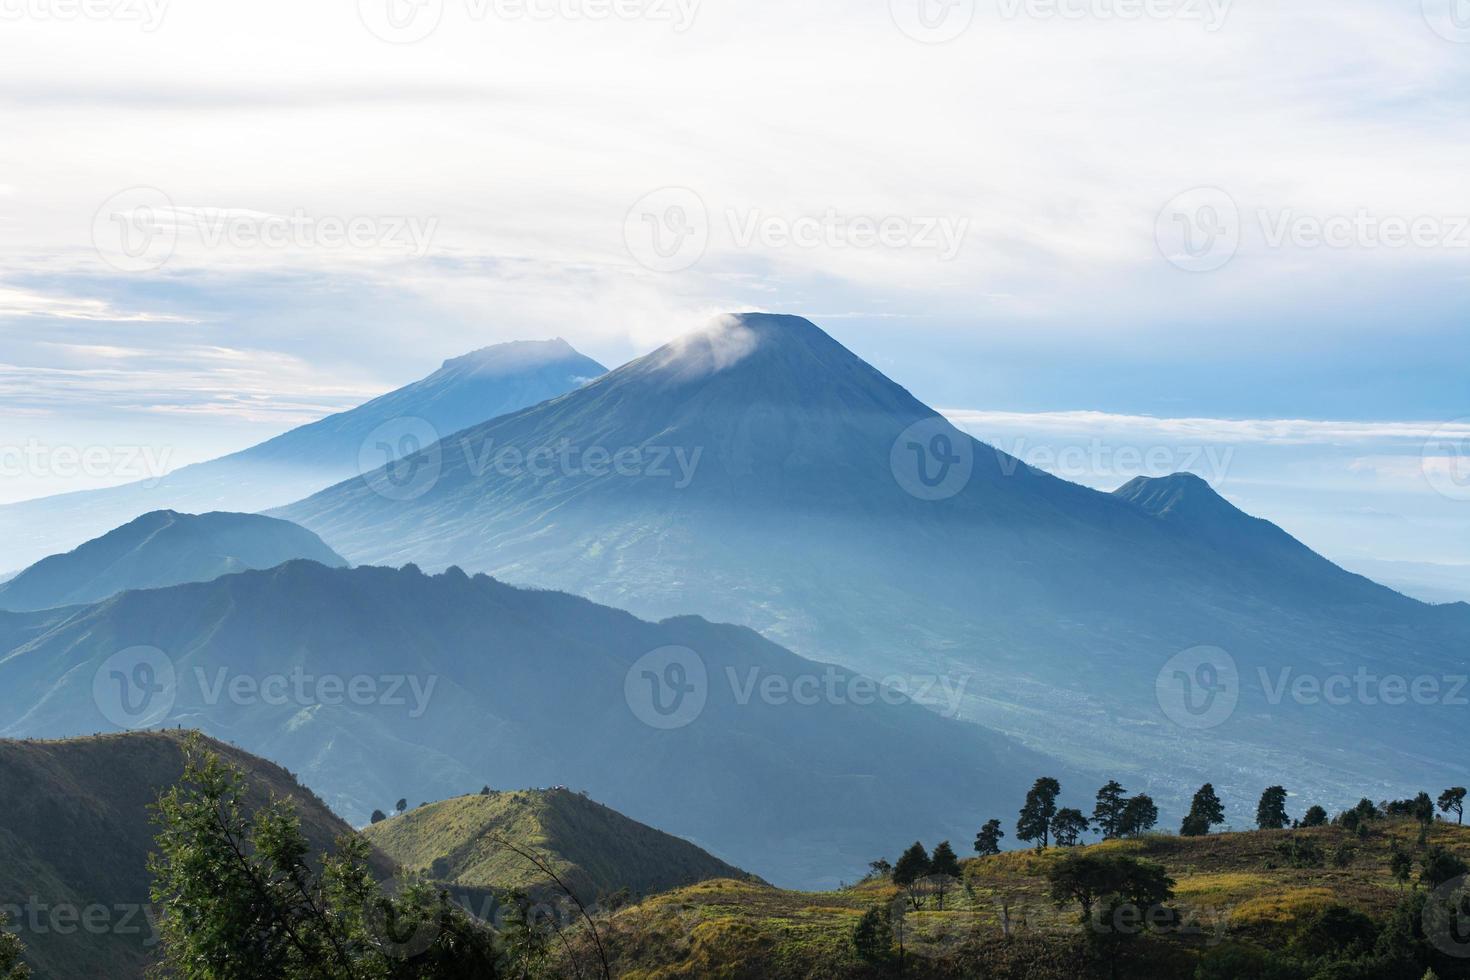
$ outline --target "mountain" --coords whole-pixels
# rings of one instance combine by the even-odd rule
[[[139,978],[156,953],[156,910],[150,906],[147,862],[157,831],[149,808],[161,793],[179,781],[184,767],[182,732],[158,732],[101,736],[58,741],[0,740],[0,786],[4,786],[4,811],[0,821],[0,909],[21,909],[13,918],[37,978]],[[204,747],[248,772],[246,805],[253,809],[273,797],[293,799],[314,853],[327,852],[338,837],[352,831],[285,769],[225,744],[205,739]],[[380,876],[391,875],[392,863],[376,852],[372,864]]]
[[[1039,773],[1060,767],[993,732],[909,704],[898,682],[881,687],[846,671],[800,658],[749,630],[685,617],[654,623],[565,594],[523,590],[454,569],[432,578],[412,567],[333,569],[309,562],[164,589],[128,592],[92,606],[0,616],[0,736],[48,737],[128,727],[184,724],[288,765],[356,825],[397,799],[438,800],[482,786],[568,786],[585,791],[632,818],[688,839],[719,857],[771,880],[808,885],[864,867],[884,841],[927,829],[961,839],[981,814],[1016,797]]]
[[[746,879],[752,877],[691,843],[630,819],[612,809],[562,787],[547,790],[501,791],[460,797],[418,807],[364,829],[367,839],[409,872],[420,872],[454,888],[543,891],[550,883],[534,865],[503,843],[507,841],[547,862],[561,880],[587,904],[624,890],[633,896],[649,895],[713,878]]]
[[[397,464],[437,474],[410,500],[375,492],[382,473],[350,480],[275,512],[316,531],[352,561],[456,565],[511,581],[573,591],[653,619],[689,612],[753,627],[802,655],[880,676],[895,673],[969,678],[964,715],[1089,769],[1117,771],[1164,800],[1183,802],[1206,779],[1244,799],[1286,769],[1311,793],[1352,803],[1371,779],[1387,797],[1414,782],[1469,775],[1466,765],[1435,750],[1456,737],[1453,703],[1413,712],[1363,697],[1341,706],[1281,695],[1280,673],[1333,683],[1340,674],[1435,678],[1446,699],[1457,697],[1470,618],[1459,610],[1428,606],[1339,569],[1268,523],[1245,516],[1197,478],[1137,482],[1112,495],[1057,479],[968,436],[805,319],[756,314],[734,317],[677,341],[552,401],[472,427]],[[1205,647],[1227,654],[1234,706],[1210,726],[1198,725],[1181,703]]]
[[[75,546],[146,513],[164,509],[193,513],[212,511],[256,512],[281,505],[387,462],[412,446],[427,444],[466,427],[560,395],[604,373],[606,369],[559,339],[541,342],[515,342],[488,347],[448,361],[428,377],[346,411],[297,428],[241,452],[115,488],[64,494],[0,507],[0,568],[14,569]]]
[[[161,511],[147,514],[68,553],[47,558],[0,586],[0,609],[24,611],[95,602],[124,590],[154,588],[210,579],[244,570],[268,568],[299,558],[337,567],[347,563],[312,533],[290,522],[255,515],[222,513],[195,515]]]

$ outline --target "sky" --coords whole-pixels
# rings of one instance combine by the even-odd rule
[[[427,374],[446,358],[499,341],[556,336],[615,366],[723,312],[758,309],[803,314],[973,432],[1063,475],[1106,489],[1162,466],[1197,470],[1242,507],[1276,521],[1331,557],[1470,595],[1470,303],[1470,3],[1456,0],[363,0],[313,4],[273,0],[0,0],[0,503],[127,480],[142,448],[169,467],[234,450]]]

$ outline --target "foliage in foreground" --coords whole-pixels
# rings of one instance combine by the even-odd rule
[[[368,870],[368,846],[356,835],[340,839],[336,854],[321,859],[319,872],[309,859],[309,847],[291,803],[277,800],[248,817],[241,806],[245,774],[191,744],[182,781],[157,802],[158,852],[151,860],[152,896],[163,912],[160,925],[164,959],[153,974],[190,980],[260,980],[264,978],[331,980],[398,980],[402,978],[492,978],[498,975],[494,935],[440,893],[421,883],[408,884],[397,897],[386,896]]]

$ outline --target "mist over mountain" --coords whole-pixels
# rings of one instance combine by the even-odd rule
[[[312,533],[290,522],[258,515],[219,513],[192,515],[161,511],[148,514],[64,554],[48,557],[0,586],[0,609],[24,611],[95,602],[128,589],[155,588],[210,579],[240,571],[269,568],[298,558],[335,566],[347,563]]]
[[[241,452],[183,468],[163,476],[108,489],[77,492],[0,506],[0,568],[12,570],[73,547],[146,513],[168,509],[192,513],[215,511],[255,512],[279,506],[354,475],[371,470],[412,449],[472,425],[560,395],[604,373],[606,368],[559,339],[494,345],[447,361],[430,376],[346,411],[297,428]]]
[[[476,426],[397,465],[436,471],[409,499],[382,492],[382,473],[348,481],[276,512],[316,531],[351,560],[484,570],[512,582],[566,589],[655,618],[691,613],[750,626],[807,656],[875,674],[895,671],[969,677],[966,717],[1021,736],[1028,744],[1093,769],[1111,769],[1165,799],[1180,800],[1207,778],[1248,799],[1265,776],[1291,770],[1305,792],[1350,803],[1374,786],[1387,796],[1446,776],[1446,762],[1423,751],[1458,730],[1453,692],[1470,635],[1470,619],[1453,607],[1430,607],[1336,567],[1269,523],[1245,515],[1194,476],[1137,481],[1111,495],[1059,480],[967,436],[805,319],[761,314],[736,317],[666,346],[558,399]],[[1236,703],[1223,719],[1201,728],[1163,697],[1177,656],[1216,647],[1229,656]],[[1412,709],[1360,697],[1346,704],[1306,703],[1288,685],[1305,673],[1318,684],[1361,671],[1373,677],[1435,677],[1440,701]]]
[[[906,693],[797,656],[746,629],[685,617],[654,623],[565,594],[520,589],[453,570],[431,578],[412,568],[331,569],[308,561],[159,590],[129,592],[89,607],[0,615],[0,735],[57,736],[145,725],[193,726],[287,765],[355,824],[398,799],[435,800],[489,786],[565,786],[585,791],[630,817],[690,840],[718,857],[771,880],[813,886],[851,875],[913,833],[967,841],[979,814],[1009,812],[1037,774],[1070,771],[994,732],[909,704]]]

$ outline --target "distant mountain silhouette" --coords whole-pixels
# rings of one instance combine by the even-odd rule
[[[153,921],[159,910],[148,907],[150,877],[146,866],[158,832],[150,807],[161,793],[178,782],[184,769],[183,733],[135,733],[54,741],[0,740],[0,786],[4,786],[4,812],[0,822],[0,908],[15,905],[28,910],[13,922],[27,948],[27,957],[38,978],[141,978],[160,953]],[[275,797],[292,801],[315,856],[330,851],[337,838],[351,829],[285,769],[226,744],[204,739],[203,747],[248,772],[246,806],[251,810]],[[393,864],[375,849],[370,865],[379,877],[391,876]],[[74,918],[52,917],[73,909]]]
[[[166,476],[108,489],[70,493],[0,507],[0,569],[12,570],[73,547],[148,512],[167,509],[193,513],[212,511],[256,512],[279,506],[382,464],[408,448],[565,393],[606,372],[604,367],[574,350],[564,339],[505,343],[446,361],[434,374],[354,408],[295,429],[239,453],[182,468]]]
[[[194,726],[292,767],[340,813],[359,824],[397,799],[434,800],[481,786],[574,786],[641,822],[659,826],[767,879],[811,886],[832,882],[916,835],[961,840],[979,814],[1011,811],[1037,774],[1069,771],[985,728],[943,718],[841,670],[804,660],[746,629],[685,617],[656,624],[561,593],[526,591],[454,570],[432,578],[414,569],[334,569],[304,561],[201,583],[123,594],[91,607],[0,615],[0,735],[57,736],[143,723]]]
[[[1442,758],[1426,759],[1423,749],[1455,731],[1450,707],[1407,714],[1361,700],[1337,708],[1269,703],[1265,684],[1284,668],[1326,677],[1341,670],[1446,677],[1462,673],[1470,618],[1456,609],[1424,605],[1331,564],[1270,524],[1242,514],[1195,477],[1177,476],[1103,493],[1050,476],[964,434],[806,319],[753,313],[729,319],[642,357],[561,398],[471,428],[399,465],[443,461],[436,482],[409,500],[378,492],[379,474],[350,480],[275,512],[311,528],[351,560],[484,570],[508,581],[573,591],[654,618],[690,612],[751,626],[804,655],[872,673],[931,672],[974,675],[967,715],[1076,762],[1114,767],[1163,798],[1185,799],[1204,778],[1249,797],[1263,776],[1289,766],[1307,792],[1352,803],[1369,783],[1391,796],[1440,775]],[[1157,685],[1172,656],[1202,646],[1222,647],[1240,667],[1240,706],[1215,729],[1182,729],[1161,707]],[[1158,766],[1179,753],[1182,738],[1200,771],[1221,756],[1233,759],[1232,775]]]
[[[0,586],[0,609],[24,611],[95,602],[125,590],[152,588],[209,580],[240,571],[268,568],[296,559],[306,559],[335,567],[347,563],[311,532],[288,521],[247,514],[216,513],[193,515],[161,511],[147,514],[68,553],[44,559]]]

